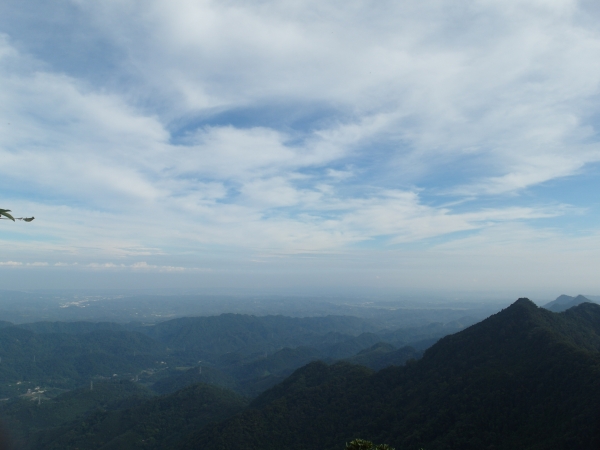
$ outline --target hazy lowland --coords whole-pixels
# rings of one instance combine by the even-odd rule
[[[600,306],[593,295],[562,295],[539,306],[527,299],[494,302],[341,298],[258,297],[129,294],[105,292],[30,292],[2,291],[0,295],[0,415],[16,449],[344,449],[347,442],[360,438],[402,449],[600,449]]]

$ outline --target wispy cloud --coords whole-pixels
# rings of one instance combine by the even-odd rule
[[[55,6],[63,12],[37,25],[45,6],[27,7],[13,0],[7,2],[0,20],[0,178],[4,206],[37,219],[30,224],[3,224],[2,244],[7,266],[47,261],[50,266],[175,271],[193,269],[195,256],[252,259],[258,254],[334,254],[366,247],[383,251],[436,238],[468,246],[462,232],[483,238],[502,226],[528,227],[534,232],[551,229],[556,240],[561,236],[561,218],[579,218],[578,234],[594,233],[584,218],[597,213],[594,206],[582,205],[575,193],[578,177],[600,161],[598,134],[600,71],[600,35],[595,24],[599,11],[575,0],[543,1],[393,2],[238,2],[191,1],[65,2]],[[543,189],[550,182],[563,182],[565,195],[557,198]]]

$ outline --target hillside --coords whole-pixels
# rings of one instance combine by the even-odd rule
[[[60,450],[69,449],[90,450],[95,449],[112,450],[141,448],[146,449],[164,449],[182,436],[211,422],[225,419],[239,412],[247,406],[246,399],[225,389],[200,383],[188,387],[172,394],[152,399],[130,408],[112,411],[100,410],[88,415],[85,419],[64,427],[39,433],[32,437],[29,448],[39,450]]]
[[[402,330],[380,330],[368,320],[354,317],[336,316],[296,318],[281,316],[255,316],[236,314],[224,314],[217,316],[182,318],[149,325],[139,323],[121,324],[109,322],[38,322],[15,325],[8,322],[0,323],[0,398],[10,398],[39,387],[45,392],[43,400],[63,391],[85,385],[92,379],[120,378],[140,381],[149,386],[156,383],[160,393],[172,392],[195,382],[207,382],[233,389],[239,393],[253,397],[281,381],[302,365],[318,359],[329,361],[351,357],[379,342],[387,342],[396,346],[412,339],[427,339],[413,344],[419,349],[430,345],[459,325],[453,324],[447,326],[439,323]],[[392,364],[400,364],[407,359],[402,355],[389,355],[373,366],[365,356],[356,362],[379,368]],[[205,367],[205,374],[197,377],[193,369],[187,377],[182,376],[182,370]],[[219,375],[209,376],[210,370]]]
[[[169,376],[160,379],[151,385],[152,390],[159,394],[169,394],[175,392],[193,384],[201,383],[213,385],[232,390],[237,391],[239,390],[238,382],[233,378],[214,368],[198,366],[185,370],[177,370]]]
[[[97,382],[92,386],[72,390],[59,395],[54,398],[38,402],[38,396],[44,396],[42,394],[20,397],[4,403],[0,404],[0,416],[3,422],[11,431],[12,439],[18,444],[18,448],[25,448],[27,437],[36,432],[63,426],[70,422],[82,420],[93,410],[112,410],[128,408],[151,397],[152,393],[141,385],[124,380],[113,381]]]
[[[88,382],[93,378],[112,377],[116,374],[121,377],[131,377],[146,369],[157,370],[161,367],[160,361],[168,356],[167,347],[138,332],[101,328],[89,332],[79,333],[50,332],[37,333],[21,327],[13,326],[0,327],[0,396],[8,397],[23,393],[38,386],[65,389],[72,389]]]
[[[282,383],[259,396],[247,411],[224,422],[199,430],[183,440],[176,448],[185,449],[201,448],[206,449],[340,449],[343,444],[357,437],[390,444],[398,450],[424,448],[429,450],[444,449],[596,449],[600,447],[600,424],[597,407],[600,402],[600,306],[586,302],[560,315],[537,307],[527,299],[520,299],[510,307],[463,331],[442,339],[427,351],[422,359],[405,367],[391,367],[375,373],[352,365],[315,362],[300,369]]]
[[[375,370],[379,370],[389,366],[403,366],[408,360],[420,358],[422,354],[409,346],[397,349],[390,344],[379,342],[371,347],[360,351],[353,357],[346,359],[348,362],[365,366]]]
[[[171,355],[184,361],[191,366],[201,362],[214,365],[224,372],[239,379],[249,378],[255,372],[253,366],[270,363],[260,361],[284,350],[304,348],[303,352],[313,354],[309,358],[276,356],[279,369],[275,372],[267,368],[268,373],[286,376],[301,365],[316,359],[343,359],[351,357],[379,342],[387,342],[397,347],[412,346],[418,350],[424,350],[445,335],[461,330],[467,324],[472,324],[467,317],[462,321],[454,321],[446,324],[434,323],[424,326],[401,329],[379,329],[370,321],[354,317],[336,316],[296,318],[281,316],[256,316],[236,314],[222,314],[218,316],[178,318],[149,326],[142,326],[134,329],[160,342],[171,349]],[[282,365],[283,358],[287,360],[288,364]]]

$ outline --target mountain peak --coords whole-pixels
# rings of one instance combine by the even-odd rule
[[[514,302],[511,306],[516,306],[532,308],[537,309],[537,307],[534,302],[533,302],[529,299],[525,297],[521,298],[520,298]]]
[[[521,315],[524,313],[534,313],[540,309],[534,302],[527,298],[523,297],[518,299],[506,308],[496,315],[515,315],[513,314]]]

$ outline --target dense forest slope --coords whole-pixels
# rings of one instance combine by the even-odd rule
[[[78,423],[88,417],[90,411],[106,411],[126,409],[150,399],[153,395],[151,391],[138,383],[125,380],[98,382],[91,386],[72,390],[61,394],[49,401],[38,402],[36,398],[19,397],[2,404],[0,409],[4,424],[11,432],[11,437],[14,443],[14,448],[21,449],[29,448],[29,437],[34,433],[44,430],[59,429],[73,423]]]
[[[600,449],[600,352],[600,306],[586,303],[559,314],[537,307],[527,299],[520,299],[510,307],[463,331],[444,338],[426,352],[423,358],[404,367],[392,367],[374,373],[365,368],[341,363],[329,366],[321,362],[314,362],[300,369],[282,383],[259,396],[247,411],[219,424],[206,427],[183,439],[177,449],[339,449],[343,444],[357,437],[390,444],[398,449],[532,449]]]
[[[111,377],[115,374],[136,374],[145,369],[160,367],[159,361],[167,356],[167,347],[141,333],[116,329],[100,328],[84,333],[38,333],[18,326],[6,326],[0,329],[0,397],[8,397],[23,393],[40,385],[47,392],[49,388],[72,389],[83,384],[89,384],[90,379],[100,377]]]
[[[33,436],[28,448],[39,450],[62,450],[69,449],[90,450],[94,449],[113,450],[125,450],[138,448],[149,449],[165,449],[172,443],[193,430],[198,429],[210,422],[222,420],[239,412],[247,406],[246,399],[230,391],[214,386],[199,383],[166,396],[157,397],[130,408],[118,410],[100,410],[69,426],[45,431]]]
[[[403,366],[407,361],[421,357],[421,352],[417,352],[414,348],[408,346],[397,349],[389,343],[379,342],[371,347],[360,351],[353,357],[346,359],[346,361],[368,367],[372,369],[377,370],[390,366]]]

